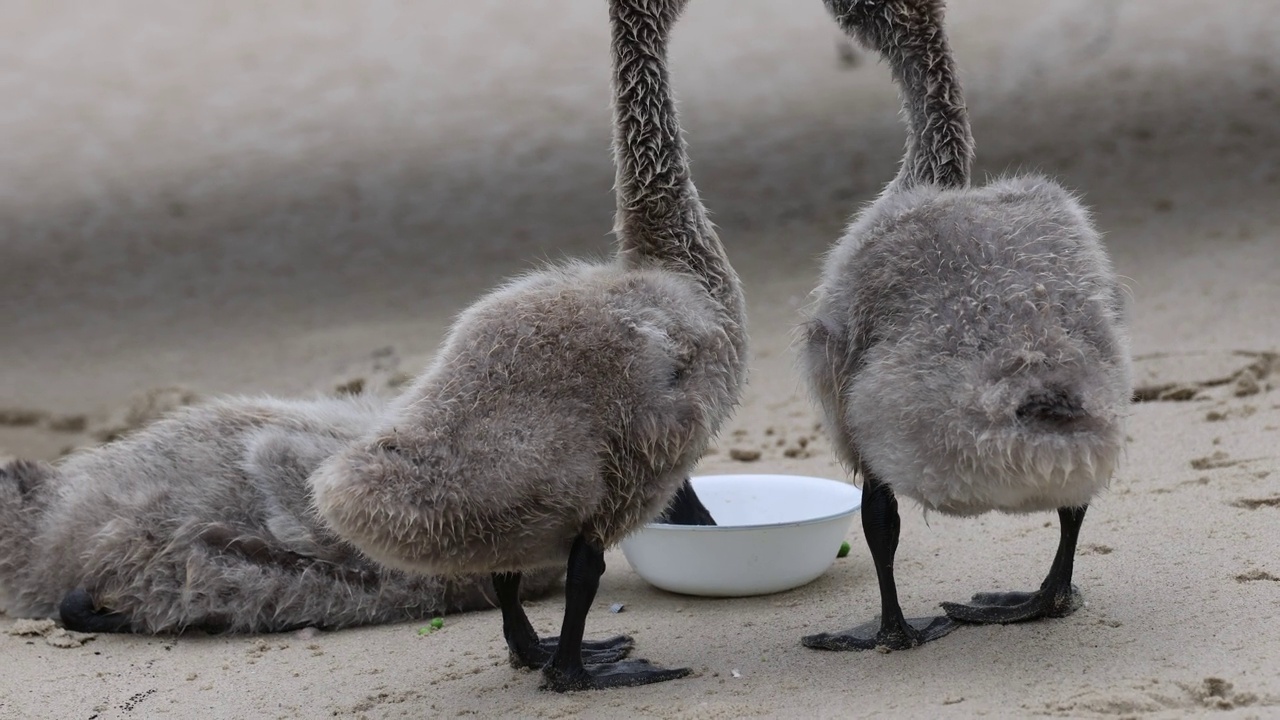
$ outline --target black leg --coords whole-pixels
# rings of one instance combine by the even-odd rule
[[[803,637],[802,642],[806,647],[828,650],[905,650],[944,636],[953,630],[957,624],[945,617],[905,619],[900,606],[893,573],[893,564],[899,538],[900,522],[896,499],[890,487],[864,468],[863,506],[861,512],[864,532],[877,574],[882,605],[880,619],[838,633],[822,633]]]
[[[657,667],[645,660],[635,660],[584,665],[585,655],[583,639],[586,617],[597,592],[599,580],[605,569],[603,549],[591,545],[579,535],[572,547],[566,580],[566,595],[565,614],[558,645],[551,660],[543,669],[545,680],[544,688],[559,692],[643,685],[676,679],[690,674],[688,668],[666,669]]]
[[[133,631],[126,615],[103,609],[97,609],[91,596],[85,589],[77,589],[70,592],[64,597],[59,606],[61,621],[66,629],[78,632],[107,633],[128,633]]]
[[[948,617],[962,622],[980,624],[1005,624],[1049,617],[1066,617],[1081,607],[1083,602],[1080,592],[1072,583],[1073,564],[1079,533],[1088,506],[1070,508],[1059,508],[1061,530],[1060,542],[1051,569],[1038,590],[1033,592],[980,593],[973,596],[970,604],[943,603],[943,608]]]
[[[667,509],[659,518],[658,522],[676,525],[714,526],[716,522],[710,513],[697,496],[687,477]]]
[[[517,572],[493,573],[492,579],[503,617],[503,634],[508,646],[510,661],[513,666],[518,668],[541,669],[550,660],[558,645],[558,637],[540,639],[524,612],[519,599],[519,588],[521,574]],[[612,662],[626,658],[633,646],[633,639],[627,636],[617,636],[601,641],[589,641],[582,644],[582,656],[589,662]]]

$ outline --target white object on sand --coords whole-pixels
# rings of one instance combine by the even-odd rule
[[[831,565],[861,503],[861,492],[857,487],[837,480],[802,476],[753,474],[692,477],[693,489],[719,525],[695,526],[651,523],[622,542],[622,549],[629,564],[642,578],[658,588],[677,593],[716,597],[738,597],[774,593],[802,586],[820,577]]]

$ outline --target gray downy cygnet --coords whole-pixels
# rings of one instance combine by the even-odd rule
[[[806,636],[806,646],[830,650],[906,649],[948,634],[957,623],[1006,623],[1071,614],[1082,602],[1070,578],[1077,539],[1087,505],[1109,482],[1124,445],[1123,425],[1132,396],[1125,295],[1087,211],[1071,193],[1043,175],[1006,177],[981,187],[969,187],[973,142],[938,0],[825,0],[842,29],[885,58],[901,91],[908,139],[900,171],[881,195],[855,217],[827,258],[801,351],[804,369],[841,461],[863,474],[862,524],[878,576],[882,607],[880,619],[847,631]],[[904,619],[892,571],[900,524],[895,495],[913,498],[927,510],[955,516],[1057,510],[1061,524],[1060,544],[1049,574],[1035,593],[979,593],[967,604],[943,603],[946,617]]]
[[[688,669],[660,669],[643,660],[621,661],[633,645],[629,636],[584,643],[585,619],[605,567],[604,550],[665,510],[740,399],[746,373],[746,325],[743,291],[693,185],[666,65],[667,38],[685,0],[612,0],[607,5],[611,25],[617,254],[609,263],[568,262],[519,277],[486,295],[459,315],[434,361],[362,441],[328,459],[314,475],[319,509],[337,531],[378,561],[400,569],[433,573],[491,572],[503,612],[503,631],[514,666],[543,669],[545,687],[559,691],[646,684],[683,677]],[[523,571],[567,564],[565,615],[559,638],[539,638],[516,598]]]
[[[87,632],[170,633],[193,629],[215,632],[274,632],[310,626],[330,629],[428,618],[440,614],[495,607],[497,601],[487,575],[451,577],[413,575],[381,567],[332,532],[313,510],[308,475],[324,458],[353,441],[384,412],[383,402],[370,398],[283,400],[268,398],[229,398],[179,410],[107,446],[76,452],[56,465],[20,460],[0,464],[0,608],[13,617],[60,617],[69,629]],[[560,582],[560,573],[548,569],[523,586],[532,595],[544,595]]]

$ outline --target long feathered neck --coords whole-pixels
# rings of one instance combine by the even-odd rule
[[[944,187],[963,187],[968,185],[973,154],[973,140],[954,60],[944,28],[942,0],[825,0],[826,5],[845,32],[881,55],[889,64],[902,97],[908,134],[904,159],[891,188],[906,188],[922,184],[934,184]]]
[[[726,303],[738,302],[738,283],[693,184],[666,63],[669,34],[686,0],[610,0],[614,132],[613,151],[615,160],[617,211],[614,225],[623,259],[634,266],[661,266],[699,276],[713,296]]]

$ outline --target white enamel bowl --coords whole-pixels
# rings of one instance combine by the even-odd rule
[[[813,581],[830,568],[861,504],[861,491],[852,485],[834,480],[802,476],[758,474],[692,477],[693,489],[716,521],[717,526],[686,526],[651,523],[622,541],[621,546],[628,563],[644,580],[661,589],[682,594],[717,597],[736,597],[768,594],[795,588]]]

